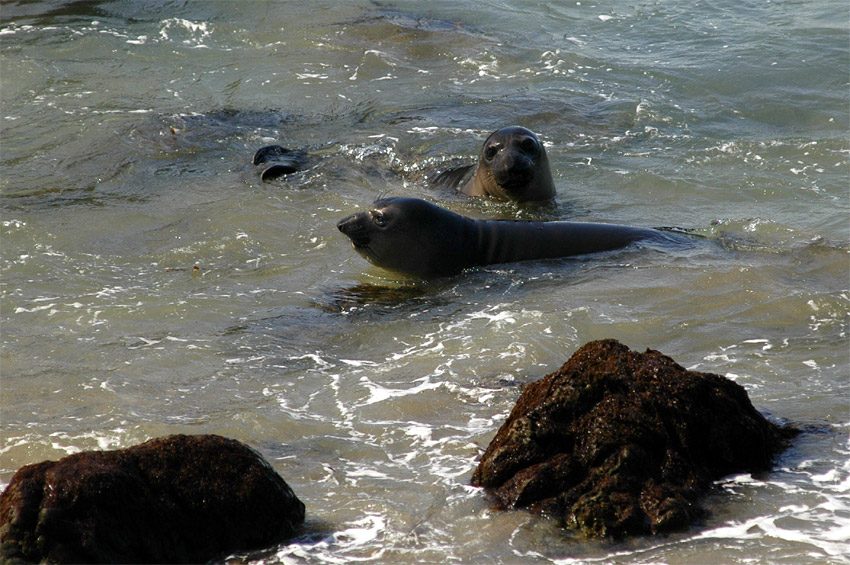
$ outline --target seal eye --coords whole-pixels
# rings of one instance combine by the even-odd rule
[[[494,144],[487,147],[484,153],[485,160],[490,161],[496,156],[500,149],[500,146]]]
[[[375,210],[371,210],[370,214],[375,225],[382,227],[386,225],[386,218],[382,212]]]

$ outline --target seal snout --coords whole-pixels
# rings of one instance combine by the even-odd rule
[[[344,234],[349,237],[355,247],[364,247],[368,245],[370,241],[369,234],[362,221],[363,213],[356,213],[348,216],[340,220],[337,224],[337,228]]]
[[[493,168],[493,176],[495,181],[500,185],[506,187],[525,184],[531,181],[534,174],[534,163],[532,159],[521,153],[510,152],[503,155],[499,161]]]

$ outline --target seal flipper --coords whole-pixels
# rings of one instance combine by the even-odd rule
[[[252,160],[252,165],[258,165],[264,163],[270,159],[273,159],[291,152],[291,150],[282,147],[278,145],[268,145],[270,146],[265,146],[257,150],[254,154]]]
[[[440,172],[433,176],[429,180],[430,184],[438,186],[460,190],[473,178],[478,164],[472,164],[451,168]]]
[[[260,174],[261,181],[267,181],[285,175],[294,173],[299,170],[296,163],[295,165],[289,164],[275,164],[265,168]]]
[[[306,161],[306,156],[302,151],[292,150],[276,145],[271,145],[260,148],[256,151],[252,159],[252,165],[260,165],[270,161],[274,163],[264,169],[260,174],[261,180],[266,181],[271,180],[280,176],[294,173],[300,170]]]

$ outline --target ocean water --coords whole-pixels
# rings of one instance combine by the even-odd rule
[[[263,453],[308,507],[301,536],[275,548],[226,558],[229,563],[850,563],[850,122],[848,4],[835,0],[502,2],[254,2],[4,2],[0,9],[0,335],[0,487],[22,466],[84,450],[121,448],[172,433],[215,433],[240,440]],[[583,343],[610,336],[635,349],[656,348],[691,369],[723,374],[744,386],[756,407],[770,418],[804,430],[767,474],[724,477],[707,500],[711,516],[682,533],[620,542],[587,541],[546,516],[493,510],[483,492],[467,485],[475,464],[527,383],[557,369]],[[686,228],[705,238],[686,250],[631,249],[580,258],[493,266],[432,282],[400,278],[364,262],[335,228],[336,221],[385,194],[423,197],[469,216],[558,219]],[[487,133],[513,123],[535,130],[547,146],[558,192],[556,204],[530,208],[471,199],[426,185],[426,175],[454,163],[473,160]],[[249,160],[256,149],[273,142],[310,153],[306,170],[262,184]]]

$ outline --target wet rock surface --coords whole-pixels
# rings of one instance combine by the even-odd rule
[[[590,342],[578,350],[560,370],[526,386],[508,418],[486,450],[472,478],[472,485],[487,487],[502,508],[528,507],[565,519],[567,525],[592,537],[616,537],[664,532],[684,528],[705,513],[698,501],[715,480],[732,473],[761,471],[769,468],[773,457],[795,432],[771,423],[755,410],[743,388],[722,376],[688,371],[658,351],[635,352],[613,339]]]
[[[304,506],[285,482],[257,452],[237,441],[213,435],[191,436],[178,435],[155,439],[124,450],[83,452],[62,459],[25,466],[16,473],[0,499],[0,562],[120,563],[204,562],[237,550],[267,547],[292,535],[304,519]]]

